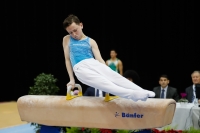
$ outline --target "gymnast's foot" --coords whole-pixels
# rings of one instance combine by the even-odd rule
[[[155,92],[147,90],[145,90],[149,95],[149,97],[155,97]]]
[[[136,101],[141,100],[142,101],[146,101],[149,96],[149,92],[145,91],[133,91],[132,94],[127,98],[129,98],[136,102]]]

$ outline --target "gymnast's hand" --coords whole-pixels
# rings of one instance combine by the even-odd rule
[[[71,80],[67,85],[67,89],[70,85],[71,86],[71,90],[73,90],[75,86],[75,81],[73,81]]]

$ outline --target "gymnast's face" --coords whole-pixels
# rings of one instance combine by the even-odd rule
[[[111,58],[116,58],[117,54],[113,49],[111,52],[110,50],[110,54]]]
[[[66,30],[74,39],[81,40],[83,36],[83,32],[82,31],[83,27],[82,23],[78,24],[77,24],[73,22],[71,25],[66,28]]]
[[[167,78],[163,77],[161,77],[159,81],[159,85],[160,84],[162,88],[164,88],[169,84],[169,80]]]

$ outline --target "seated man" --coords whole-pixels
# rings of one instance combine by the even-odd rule
[[[195,98],[196,98],[200,99],[200,96],[199,97],[200,94],[196,92],[200,92],[200,91],[196,89],[200,89],[200,88],[196,86],[199,84],[200,84],[200,71],[194,71],[191,75],[192,80],[193,84],[193,85],[190,86],[185,89],[185,91],[187,95],[186,94],[186,99],[187,99],[189,103],[193,103]],[[200,102],[200,101],[199,99],[199,104]]]
[[[175,100],[177,102],[179,100],[179,96],[176,88],[169,86],[168,85],[170,81],[169,80],[167,75],[161,75],[159,78],[159,82],[160,86],[154,87],[153,90],[155,93],[155,98],[165,98],[163,99],[171,98]]]

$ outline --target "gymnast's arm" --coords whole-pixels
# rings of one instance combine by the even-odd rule
[[[94,55],[95,59],[104,64],[106,64],[104,60],[102,58],[97,44],[95,40],[91,39],[90,38],[90,42],[92,49],[92,51]]]
[[[74,74],[73,76],[73,71],[69,56],[69,46],[68,48],[69,40],[69,35],[68,35],[64,37],[63,40],[63,47],[65,59],[65,62],[67,70],[70,80],[70,81],[67,85],[67,86],[71,85],[73,90],[75,83]]]

